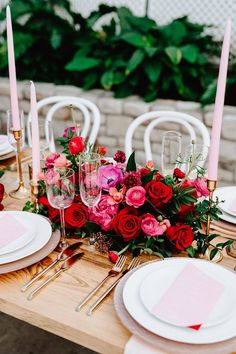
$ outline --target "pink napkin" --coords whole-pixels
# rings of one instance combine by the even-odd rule
[[[159,318],[180,326],[189,327],[198,330],[208,317],[222,294],[224,289],[224,285],[209,276],[192,264],[187,264],[179,274],[157,304],[152,308],[152,313]]]
[[[9,214],[0,218],[0,250],[3,246],[4,247],[23,235],[27,230],[24,225],[19,222],[15,217]]]

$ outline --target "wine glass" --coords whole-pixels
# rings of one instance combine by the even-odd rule
[[[174,168],[177,167],[181,152],[182,144],[182,135],[178,132],[172,131],[168,131],[163,134],[162,143],[162,144],[161,167],[163,176],[164,175],[172,175],[173,173]]]
[[[102,187],[101,186],[100,173],[99,169],[101,165],[100,155],[96,153],[82,153],[79,158],[79,183],[80,195],[83,202],[88,208],[90,214],[91,209],[99,203],[101,196]],[[93,246],[95,242],[92,232],[90,235],[89,244],[91,246]]]
[[[61,239],[60,246],[62,250],[68,246],[66,239],[65,224],[64,210],[72,204],[74,198],[75,192],[75,175],[73,169],[66,167],[58,169],[50,169],[46,171],[45,175],[46,191],[48,200],[51,206],[59,210],[60,214],[61,228]]]
[[[185,148],[183,155],[183,168],[185,173],[191,178],[195,178],[200,174],[201,176],[204,172],[204,165],[208,155],[208,147],[205,145],[192,143]]]

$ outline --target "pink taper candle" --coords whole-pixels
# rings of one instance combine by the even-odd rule
[[[208,180],[217,180],[218,170],[219,151],[221,130],[223,113],[225,93],[227,74],[230,45],[231,23],[230,18],[227,22],[223,43],[220,64],[217,87],[212,127],[211,142],[209,153],[208,166]]]
[[[13,130],[17,130],[16,131],[21,129],[20,125],[20,121],[18,103],[17,87],[16,76],[15,61],[14,50],[13,37],[12,28],[11,15],[10,8],[11,7],[7,6],[6,11],[6,15],[7,37],[8,59],[9,74],[10,90],[11,110],[13,126]]]
[[[30,109],[31,116],[32,136],[32,180],[33,184],[37,184],[38,179],[38,175],[40,171],[40,152],[39,133],[38,118],[37,105],[35,87],[33,82],[31,81],[30,93],[30,97],[31,111]]]

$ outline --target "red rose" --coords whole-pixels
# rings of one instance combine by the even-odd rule
[[[173,174],[174,176],[181,179],[185,177],[185,173],[180,170],[179,168],[175,168]]]
[[[51,221],[55,223],[59,222],[59,215],[60,217],[59,209],[54,208],[50,206],[49,207],[48,212],[48,216]]]
[[[185,221],[188,215],[189,214],[194,211],[194,204],[192,201],[191,205],[187,205],[181,204],[181,207],[178,213],[178,216],[181,221]]]
[[[81,153],[79,152],[83,152],[85,148],[84,140],[85,139],[79,136],[77,136],[70,139],[68,146],[70,153],[75,155]]]
[[[79,228],[83,227],[88,219],[88,210],[86,206],[81,204],[75,203],[73,203],[70,207],[65,210],[65,221],[67,226],[70,227],[74,227]]]
[[[154,180],[159,182],[160,181],[165,178],[164,177],[163,175],[162,175],[158,172],[157,171],[154,175]]]
[[[48,207],[52,207],[51,206],[46,196],[42,196],[38,198],[38,202],[44,206],[50,208]]]
[[[108,257],[109,259],[112,263],[116,263],[116,261],[117,261],[119,257],[117,253],[118,252],[111,251],[108,253]]]
[[[169,201],[172,197],[172,192],[173,194],[172,187],[170,186],[168,186],[163,183],[158,181],[153,180],[149,182],[145,185],[147,199],[157,207],[161,207],[161,206]]]
[[[107,152],[107,149],[103,146],[99,146],[97,149],[97,153],[101,155],[105,156]]]
[[[3,184],[0,183],[0,202],[3,200],[4,194],[5,189]]]
[[[139,171],[141,175],[141,177],[142,177],[148,174],[148,172],[149,174],[151,170],[145,167],[141,168],[140,167]]]
[[[194,235],[192,229],[189,225],[182,224],[180,223],[176,223],[176,225],[172,226],[166,230],[166,233],[170,240],[175,243],[175,245],[176,249],[181,251],[186,249],[187,248],[192,244],[194,237]]]
[[[116,233],[124,238],[125,241],[129,241],[133,239],[139,235],[141,228],[141,217],[137,215],[137,210],[131,207],[126,207],[120,211],[114,218],[112,222],[112,226]]]

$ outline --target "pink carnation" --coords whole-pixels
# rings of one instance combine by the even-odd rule
[[[57,182],[58,182],[60,178],[60,174],[56,171],[53,169],[49,169],[45,174],[44,179],[46,183],[46,184],[50,185],[57,184]]]
[[[203,197],[209,196],[209,191],[207,187],[207,182],[206,178],[202,177],[203,178],[198,178],[192,181],[191,184],[195,187],[197,192],[197,196],[198,198]]]
[[[141,224],[141,228],[144,233],[149,236],[158,236],[163,234],[170,225],[169,221],[167,220],[163,220],[160,224],[153,215],[149,214],[144,214],[143,217]]]
[[[92,209],[89,219],[94,222],[100,225],[101,229],[105,231],[107,231],[111,229],[111,225],[114,217],[118,212],[118,204],[113,205],[109,204],[109,199],[110,197],[107,193],[106,195],[102,195],[99,203],[93,208]]]
[[[136,186],[129,189],[126,194],[126,203],[130,206],[137,208],[144,204],[145,200],[145,196],[146,192],[144,188],[141,186]]]

